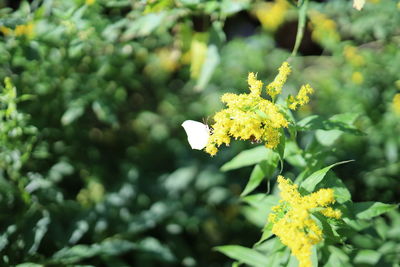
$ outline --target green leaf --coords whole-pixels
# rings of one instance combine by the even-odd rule
[[[296,128],[301,131],[320,130],[327,130],[325,131],[334,130],[339,130],[343,132],[346,132],[358,135],[364,134],[353,125],[353,124],[360,114],[350,113],[345,113],[343,114],[338,114],[333,116],[327,120],[317,115],[312,115],[303,119],[296,124]]]
[[[269,259],[268,257],[264,255],[253,249],[248,248],[236,245],[229,245],[225,246],[219,246],[214,249],[218,251],[235,260],[237,260],[249,265],[258,267],[259,266],[267,266]]]
[[[382,255],[382,254],[374,250],[360,250],[357,254],[354,259],[354,263],[359,264],[368,264],[374,266],[377,264]]]
[[[303,127],[303,129],[316,130],[315,134],[316,138],[321,144],[325,146],[329,146],[333,145],[344,132],[350,133],[356,135],[360,135],[364,134],[353,125],[355,121],[359,115],[354,113],[346,113],[342,114],[338,114],[333,116],[327,120],[323,120],[320,116],[311,116],[299,122],[300,127]]]
[[[318,255],[316,246],[314,245],[311,250],[312,253],[311,256],[312,267],[318,267]]]
[[[323,216],[323,215],[318,213],[314,213],[312,216],[314,220],[316,220],[322,228],[326,241],[330,241],[333,243],[337,243],[341,241],[340,236],[328,221],[327,217]]]
[[[35,227],[33,229],[35,233],[34,236],[34,241],[31,247],[28,252],[30,254],[34,254],[37,250],[44,236],[47,232],[48,228],[48,226],[50,223],[50,215],[48,211],[44,209],[43,213],[43,217],[37,222]]]
[[[285,134],[283,130],[281,130],[281,134],[279,143],[275,150],[278,154],[280,158],[281,164],[283,165],[284,154],[285,150],[286,138]]]
[[[273,173],[276,168],[276,166],[278,162],[278,157],[272,157],[268,160],[266,160],[262,161],[255,166],[250,176],[250,178],[244,190],[241,195],[241,196],[245,196],[251,192],[261,183],[264,178],[264,177],[269,180]]]
[[[270,149],[269,149],[264,146],[260,146],[247,150],[241,152],[231,160],[223,165],[221,168],[222,171],[227,171],[237,169],[248,166],[254,165],[264,160],[267,160],[274,156],[275,152]]]
[[[207,51],[206,57],[204,62],[202,65],[200,73],[198,80],[196,84],[196,89],[198,90],[202,90],[207,85],[211,78],[213,74],[215,69],[218,65],[220,61],[220,59],[218,51],[216,45],[212,44],[208,46]]]
[[[370,219],[397,208],[399,206],[396,204],[387,204],[379,202],[361,202],[357,203],[353,203],[352,205],[352,209],[355,215],[358,219],[363,219],[365,220]]]
[[[287,141],[285,145],[285,149],[284,156],[285,160],[291,164],[292,165],[297,167],[302,168],[306,167],[307,163],[303,156],[303,152],[301,148],[299,148],[296,142],[291,141]]]
[[[28,262],[24,263],[18,264],[14,267],[42,267],[45,265],[39,264],[38,264],[30,262]]]
[[[247,9],[250,3],[250,1],[248,0],[234,0],[236,1],[228,0],[223,0],[221,4],[221,14],[224,16],[229,16],[233,14],[237,13],[244,9]]]
[[[343,133],[342,131],[338,130],[331,130],[327,131],[323,130],[316,130],[315,133],[316,138],[321,145],[326,146],[332,146],[339,138]]]
[[[250,221],[259,227],[263,227],[267,221],[268,215],[272,207],[278,204],[280,198],[274,195],[257,194],[247,196],[242,199],[243,201],[250,205],[250,206],[243,207],[242,211],[245,217]]]
[[[288,264],[287,263],[286,267],[298,267],[299,265],[299,263],[296,257],[292,254],[291,253]]]
[[[137,37],[142,37],[146,36],[150,34],[165,23],[166,18],[168,17],[168,13],[164,11],[155,13],[151,13],[143,15],[129,23],[127,26],[127,29],[123,34],[121,38],[123,41],[127,41]],[[172,15],[169,19],[173,19]]]
[[[273,224],[269,222],[264,226],[264,227],[262,231],[262,237],[260,239],[255,245],[259,245],[260,244],[269,238],[273,235],[272,230]]]
[[[333,246],[329,246],[328,251],[329,249],[329,258],[327,262],[324,266],[327,267],[334,267],[341,266],[348,267],[352,266],[349,262],[349,258],[347,254],[342,250]]]
[[[61,121],[63,125],[69,125],[81,116],[82,116],[84,112],[84,108],[83,103],[77,103],[71,105],[62,116]]]
[[[94,244],[90,246],[86,245],[78,245],[68,248],[64,248],[54,254],[51,261],[57,263],[70,264],[75,263],[88,258],[98,255],[106,256],[109,255],[116,255],[138,248],[137,244],[124,240],[113,239],[115,240],[106,240],[99,244]]]
[[[324,178],[326,174],[331,168],[335,166],[353,161],[354,160],[350,160],[348,161],[344,161],[336,163],[324,168],[317,171],[312,174],[308,177],[302,182],[301,187],[309,192],[313,192],[315,188]]]

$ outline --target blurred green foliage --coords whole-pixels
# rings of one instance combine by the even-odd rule
[[[238,197],[247,181],[250,169],[221,173],[218,168],[244,148],[245,144],[234,144],[215,158],[190,150],[180,124],[188,118],[202,119],[220,108],[219,97],[224,92],[242,93],[246,86],[247,72],[258,72],[260,77],[274,78],[276,68],[289,56],[294,34],[283,29],[297,19],[296,7],[288,5],[282,14],[284,23],[274,32],[258,20],[255,11],[259,1],[169,1],[35,0],[17,5],[0,1],[0,81],[6,79],[0,94],[0,261],[6,266],[28,263],[50,266],[156,266],[215,266],[228,265],[229,260],[211,249],[215,246],[225,244],[251,245],[260,237],[257,227],[263,224],[265,210],[239,203]],[[326,117],[341,113],[353,112],[361,115],[353,121],[366,135],[334,134],[324,143],[325,133],[298,135],[302,147],[312,146],[315,141],[325,146],[326,163],[354,159],[356,163],[337,167],[337,173],[350,188],[354,200],[371,200],[392,203],[399,202],[400,178],[400,140],[399,115],[392,109],[392,99],[400,89],[398,71],[400,67],[400,15],[398,3],[390,0],[368,1],[362,12],[352,9],[350,1],[338,0],[324,3],[310,2],[309,11],[319,12],[335,24],[308,21],[304,45],[300,47],[300,56],[292,59],[293,79],[284,89],[289,93],[308,80],[317,91],[310,105],[298,111],[301,117],[314,113]],[[364,244],[365,253],[350,251],[347,257],[355,255],[354,264],[397,263],[399,252],[399,212],[392,212],[389,216],[376,219],[377,233],[369,226],[361,229],[352,242]],[[297,175],[302,169],[301,148],[289,145],[292,155],[287,160],[294,166],[284,171]],[[325,25],[323,32],[336,31],[320,39],[313,33]],[[374,262],[368,260],[377,249],[386,256]],[[331,258],[346,258],[333,248]],[[319,47],[309,54],[307,44]]]

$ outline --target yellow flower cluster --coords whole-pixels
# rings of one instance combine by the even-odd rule
[[[400,93],[398,93],[394,96],[392,104],[393,106],[393,108],[396,114],[400,115]]]
[[[306,84],[301,87],[297,96],[296,97],[292,96],[289,96],[288,101],[288,107],[291,109],[295,110],[297,107],[297,106],[301,106],[307,104],[309,101],[310,100],[309,95],[313,93],[314,91],[312,87],[308,84]]]
[[[273,224],[272,232],[279,237],[282,243],[290,248],[293,255],[299,260],[299,267],[308,267],[312,266],[311,261],[311,250],[312,246],[322,241],[323,237],[322,230],[312,218],[311,215],[312,212],[319,212],[327,217],[338,219],[342,216],[340,211],[327,206],[335,202],[333,189],[321,189],[309,195],[303,196],[298,192],[298,186],[294,184],[288,179],[286,179],[282,176],[278,176],[278,181],[281,197],[280,204],[272,208],[272,212],[267,220]]]
[[[214,124],[211,125],[212,133],[209,138],[206,146],[205,151],[211,155],[215,155],[222,144],[229,145],[231,138],[246,140],[250,140],[254,142],[264,142],[266,147],[273,149],[279,144],[282,129],[287,128],[289,123],[284,116],[278,105],[274,103],[275,97],[281,93],[284,84],[291,71],[289,64],[285,61],[279,69],[279,72],[274,81],[266,86],[267,94],[271,97],[272,101],[262,97],[263,82],[257,79],[256,73],[249,73],[248,78],[248,82],[250,93],[237,95],[232,93],[226,93],[221,97],[221,101],[226,104],[227,108],[217,112],[214,116]],[[309,101],[308,94],[314,90],[307,84],[300,90],[299,94],[295,99],[293,105],[303,105]]]
[[[13,35],[18,37],[19,36],[24,36],[28,38],[28,39],[32,39],[34,36],[34,24],[33,22],[29,22],[29,23],[16,26],[16,27],[14,30],[6,27],[4,26],[0,26],[0,32],[7,36]]]
[[[349,63],[356,67],[360,67],[364,65],[365,63],[364,57],[361,55],[356,47],[348,45],[347,45],[344,47],[343,54],[347,61],[351,62]]]
[[[280,94],[282,90],[283,85],[286,83],[287,78],[291,72],[291,69],[288,63],[289,62],[284,62],[280,68],[279,67],[279,72],[277,76],[275,77],[274,81],[267,85],[267,93],[274,99],[276,95]]]
[[[316,11],[312,11],[311,13],[310,11],[310,17],[312,32],[312,37],[315,41],[323,44],[336,43],[340,41],[340,36],[337,30],[337,25],[334,21],[330,19],[325,15],[321,13]]]
[[[285,16],[289,7],[289,3],[285,0],[275,0],[274,2],[262,3],[255,6],[255,14],[258,19],[261,23],[263,28],[270,31],[276,31],[280,25],[284,22]]]
[[[350,45],[346,45],[343,50],[343,54],[345,59],[350,63],[350,65],[357,69],[365,65],[365,60],[363,56],[361,55],[356,47]],[[363,83],[364,82],[364,78],[363,74],[359,71],[354,71],[351,76],[351,81],[355,84],[359,85]]]

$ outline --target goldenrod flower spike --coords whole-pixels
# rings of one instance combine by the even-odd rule
[[[261,93],[263,84],[254,73],[249,73],[248,78],[249,89],[250,93],[237,95],[232,93],[226,93],[221,97],[221,101],[226,104],[227,108],[218,112],[214,116],[215,123],[211,126],[212,132],[205,149],[210,155],[216,154],[220,145],[224,144],[229,145],[231,138],[246,140],[250,140],[258,142],[264,142],[267,148],[275,148],[279,143],[280,134],[280,129],[288,126],[288,122],[280,111],[277,105],[270,101],[261,97]]]
[[[255,95],[260,95],[261,93],[262,88],[263,84],[262,81],[258,80],[257,79],[257,75],[251,72],[250,72],[248,76],[248,85],[249,83],[251,93]]]
[[[270,95],[273,100],[276,96],[281,93],[283,86],[286,82],[288,77],[291,72],[291,69],[288,63],[289,62],[284,62],[279,69],[279,74],[275,77],[274,81],[269,84],[268,84],[266,89],[268,94]]]
[[[272,232],[279,237],[282,243],[290,248],[294,256],[298,259],[300,267],[311,267],[311,252],[312,246],[322,241],[323,237],[322,231],[311,216],[311,212],[318,212],[327,217],[338,219],[342,216],[340,210],[336,210],[328,206],[335,202],[333,189],[322,189],[306,196],[301,196],[298,190],[298,186],[282,176],[278,176],[278,186],[281,191],[281,200],[279,205],[273,207],[268,219],[273,225]]]
[[[239,94],[227,93],[221,96],[221,100],[228,107],[214,114],[214,123],[211,127],[211,133],[206,146],[205,151],[211,155],[215,155],[222,144],[229,145],[232,138],[244,140],[250,140],[253,142],[263,142],[267,148],[275,149],[279,143],[282,129],[288,127],[289,123],[280,109],[279,105],[273,102],[276,96],[281,93],[283,87],[291,70],[288,62],[284,62],[279,69],[279,73],[271,83],[267,87],[267,92],[271,97],[273,101],[263,98],[261,94],[263,86],[263,82],[257,79],[257,74],[250,72],[248,75],[249,94]],[[301,88],[297,97],[292,101],[294,106],[306,104],[309,100],[308,94],[312,93],[313,90],[308,84]]]
[[[314,93],[314,91],[312,87],[308,84],[306,84],[301,87],[296,97],[290,96],[288,100],[288,107],[291,109],[295,110],[297,107],[298,106],[302,106],[308,103],[310,99],[309,96],[310,94]]]

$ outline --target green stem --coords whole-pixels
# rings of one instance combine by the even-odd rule
[[[305,26],[306,20],[307,7],[308,5],[308,0],[304,0],[299,7],[299,20],[297,30],[296,39],[295,43],[291,56],[296,56],[297,53],[301,43],[304,33]]]

